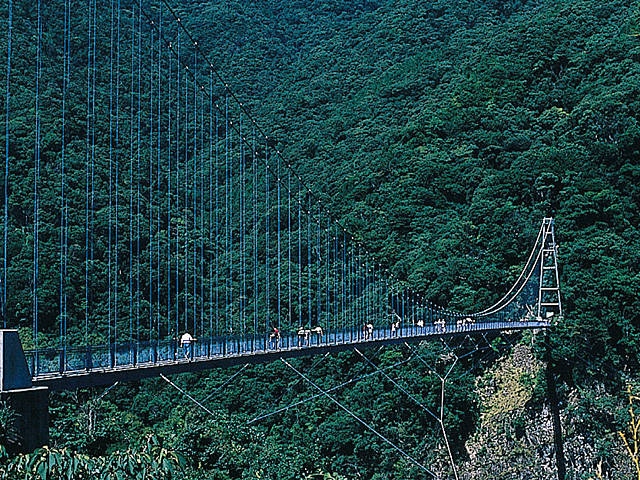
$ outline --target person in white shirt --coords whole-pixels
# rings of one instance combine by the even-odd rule
[[[187,332],[185,332],[181,337],[180,341],[180,345],[183,349],[183,351],[185,358],[191,358],[191,349],[192,343],[196,340]]]

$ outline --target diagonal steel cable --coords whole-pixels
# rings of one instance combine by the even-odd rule
[[[324,394],[315,394],[281,408],[248,421],[247,424],[251,424],[253,423],[290,409],[320,397]],[[376,371],[355,377],[347,381],[337,385],[325,391],[327,392],[334,392],[346,386],[360,381],[366,378],[380,374],[380,371]],[[409,362],[412,357],[401,361],[387,367],[384,369],[393,369],[404,364]]]
[[[428,473],[434,478],[438,478],[438,476],[390,440],[380,433],[367,422],[361,418],[328,393],[321,388],[305,375],[294,367],[282,357],[281,361],[308,383],[316,389],[322,394],[355,419],[365,427],[397,451],[403,456],[416,466]]]

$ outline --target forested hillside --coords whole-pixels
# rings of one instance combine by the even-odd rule
[[[628,1],[548,0],[408,2],[404,0],[227,2],[184,2],[176,8],[201,47],[296,170],[345,226],[397,277],[436,304],[462,311],[476,311],[499,298],[519,274],[543,216],[555,217],[564,315],[547,336],[537,333],[478,343],[479,352],[458,359],[446,345],[436,343],[343,354],[331,357],[238,368],[176,378],[96,390],[52,395],[52,447],[67,449],[50,455],[71,469],[90,464],[108,474],[119,470],[143,479],[151,467],[171,478],[198,479],[270,478],[399,479],[443,478],[548,480],[557,477],[559,446],[568,479],[623,479],[637,476],[621,436],[629,422],[629,392],[640,392],[640,4]],[[4,460],[0,469],[36,469],[45,456]],[[11,412],[3,413],[3,440],[10,440]],[[562,443],[553,435],[554,412],[562,425]],[[319,394],[314,383],[332,395]]]

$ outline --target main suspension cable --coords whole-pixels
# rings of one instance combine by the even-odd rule
[[[533,248],[518,278],[506,294],[497,302],[481,311],[471,314],[474,317],[484,316],[492,314],[500,310],[512,301],[514,297],[520,293],[530,278],[535,268],[536,260],[532,262],[535,254],[537,259],[541,253],[540,243],[541,243],[544,230],[544,223],[539,231]],[[521,281],[525,275],[527,276],[524,282],[521,285]],[[519,290],[512,296],[513,291],[517,289]]]

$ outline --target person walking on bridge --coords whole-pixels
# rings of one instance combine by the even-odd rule
[[[185,331],[185,332],[181,337],[180,341],[180,345],[183,349],[183,351],[185,358],[192,359],[193,355],[192,345],[195,340],[194,336],[193,338],[190,333]]]

